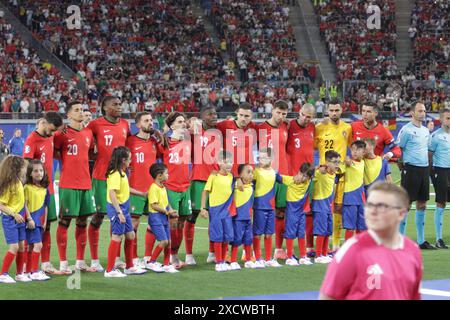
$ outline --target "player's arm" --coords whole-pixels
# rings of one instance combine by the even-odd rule
[[[28,200],[25,200],[25,205],[24,203],[25,209],[25,220],[27,223],[27,228],[31,230],[35,229],[36,228],[35,223],[30,214],[28,208]]]
[[[385,129],[385,133],[386,131],[384,144],[388,147],[389,151],[382,157],[388,161],[392,159],[397,159],[401,157],[401,150],[399,146],[395,145],[393,136],[392,135],[390,131],[386,128]]]
[[[130,194],[139,196],[144,197],[146,198],[148,194],[148,192],[141,192],[136,189],[135,189],[131,187],[130,188]]]
[[[170,212],[164,208],[160,206],[158,202],[153,202],[155,203],[151,203],[151,208],[156,211],[166,215]]]
[[[201,209],[200,214],[203,218],[207,218],[208,216],[208,210],[206,207],[206,200],[209,195],[210,191],[206,190],[204,190],[202,191],[201,200]]]
[[[436,150],[436,140],[435,140],[433,135],[432,135],[429,141],[428,146],[428,156],[429,162],[430,172],[431,176],[434,172],[433,171],[433,155]]]
[[[23,217],[19,214],[18,213],[14,213],[9,207],[2,202],[0,200],[0,211],[4,214],[14,217],[17,223],[23,223],[24,221]]]

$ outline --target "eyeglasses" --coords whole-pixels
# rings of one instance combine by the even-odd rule
[[[367,202],[364,207],[366,209],[364,210],[376,209],[377,212],[383,213],[387,212],[390,209],[400,209],[403,207],[397,206],[391,206],[387,204],[383,203],[379,203],[375,204],[376,203]]]

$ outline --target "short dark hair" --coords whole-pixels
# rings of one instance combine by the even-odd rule
[[[252,111],[252,106],[251,104],[247,102],[245,102],[241,103],[237,108],[236,111],[240,109],[248,110]]]
[[[79,101],[72,101],[68,103],[66,107],[66,113],[69,113],[73,107],[73,106],[78,104],[81,105],[83,104]]]
[[[156,179],[159,174],[163,174],[167,169],[166,165],[162,163],[155,163],[151,165],[149,169],[149,172],[153,179]]]
[[[91,110],[89,109],[83,109],[83,112],[88,112],[92,114]]]
[[[300,168],[300,172],[307,175],[310,178],[312,178],[314,175],[315,168],[314,167],[311,163],[307,162],[306,162],[302,164]]]
[[[326,161],[329,161],[334,158],[340,158],[339,152],[338,154],[337,152],[333,150],[329,150],[325,152],[325,157]]]
[[[356,140],[351,143],[352,148],[354,146],[356,146],[356,148],[361,149],[367,148],[366,147],[366,143],[364,141],[360,140]]]
[[[170,128],[173,123],[175,122],[176,118],[180,117],[180,116],[184,117],[185,120],[187,120],[187,118],[185,114],[180,112],[170,112],[165,121],[166,125]]]
[[[108,96],[103,97],[101,101],[101,111],[102,115],[105,115],[105,112],[104,108],[107,103],[113,100],[118,99],[120,100],[120,98],[116,96],[112,95],[108,95]]]
[[[328,104],[329,105],[341,105],[341,101],[337,98],[335,98],[331,100]]]
[[[237,170],[239,176],[241,173],[242,173],[246,166],[252,166],[249,164],[242,164],[238,165],[238,169]]]
[[[274,103],[274,109],[277,108],[283,110],[288,110],[288,106],[289,107],[287,102],[283,100],[279,100]]]
[[[410,111],[411,113],[411,111],[415,112],[417,105],[420,104],[425,105],[425,104],[422,100],[418,100],[413,102],[412,102],[410,106],[408,111]]]
[[[363,102],[361,107],[365,106],[370,107],[374,110],[373,111],[378,113],[380,109],[379,108],[378,106],[377,106],[373,103],[369,101],[365,102]]]
[[[47,123],[52,124],[57,128],[62,126],[63,124],[63,118],[60,113],[52,111],[51,111],[44,113],[44,119],[45,119]]]
[[[135,117],[135,123],[137,124],[143,116],[147,115],[151,115],[151,113],[146,111],[142,111],[144,112],[138,112]]]

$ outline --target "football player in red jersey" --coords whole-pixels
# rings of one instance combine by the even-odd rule
[[[97,148],[97,152],[94,166],[92,183],[97,209],[97,213],[93,216],[89,226],[88,234],[92,261],[90,266],[100,272],[105,271],[100,264],[98,258],[98,247],[100,227],[106,213],[106,171],[114,148],[121,146],[125,146],[126,140],[130,134],[130,130],[128,121],[121,118],[122,107],[120,98],[113,96],[106,96],[101,103],[102,112],[103,116],[90,122],[87,127],[92,130],[95,140]],[[124,263],[120,263],[117,267],[122,266],[124,267]]]
[[[314,105],[307,103],[300,110],[297,118],[290,121],[287,146],[287,151],[290,167],[290,175],[294,176],[303,163],[314,163],[314,140],[315,126],[312,120],[314,119],[316,111]],[[306,227],[305,234],[307,250],[312,251],[314,246],[313,223],[313,218],[311,212],[306,212]]]
[[[47,273],[52,274],[58,271],[52,266],[50,260],[51,242],[50,227],[51,223],[57,219],[54,193],[53,178],[53,156],[54,152],[53,145],[53,136],[56,131],[63,126],[63,118],[58,112],[47,112],[43,117],[37,121],[37,129],[28,136],[25,142],[23,156],[26,159],[34,159],[39,160],[43,163],[49,178],[50,201],[47,219],[42,237],[43,246],[41,252],[42,270]]]
[[[89,153],[94,147],[94,141],[92,132],[89,128],[84,128],[83,123],[82,104],[76,100],[67,104],[66,111],[69,121],[65,133],[57,132],[54,139],[54,147],[58,157],[62,159],[62,169],[59,186],[59,222],[57,230],[57,242],[60,261],[60,272],[64,274],[71,274],[66,255],[67,241],[67,232],[70,225],[71,219],[76,219],[75,240],[76,238],[76,257],[77,255],[75,269],[85,271],[96,271],[88,267],[84,260],[84,256],[87,239],[87,218],[96,212],[95,201],[89,171]]]
[[[216,129],[217,121],[217,113],[214,106],[208,105],[201,110],[200,115],[202,121],[201,125],[195,118],[191,118],[191,123],[190,127],[193,132],[192,139],[193,144],[191,181],[190,188],[190,194],[192,206],[192,213],[187,220],[184,228],[184,232],[186,251],[186,265],[196,265],[195,257],[192,254],[192,249],[194,238],[195,224],[198,216],[201,210],[201,195],[207,180],[212,171],[220,171],[215,156],[215,150],[222,148],[221,132]],[[212,262],[213,256],[211,253],[208,259]]]
[[[189,188],[190,184],[190,176],[189,167],[191,163],[191,152],[192,144],[189,132],[187,128],[186,116],[182,113],[178,112],[172,112],[166,118],[165,123],[170,130],[167,134],[167,145],[159,150],[163,155],[163,160],[168,169],[169,177],[166,183],[167,192],[169,197],[170,206],[178,212],[179,217],[171,219],[170,228],[171,226],[171,254],[170,261],[176,268],[180,268],[184,263],[178,258],[178,251],[183,239],[183,230],[185,222],[192,212]]]
[[[271,118],[257,126],[259,146],[260,149],[265,148],[269,148],[273,150],[273,157],[272,168],[282,175],[289,175],[289,171],[286,151],[286,147],[288,136],[288,124],[284,121],[286,118],[288,110],[288,103],[282,100],[280,100],[275,102],[272,112]],[[274,259],[287,259],[286,252],[282,249],[285,224],[284,216],[286,205],[286,198],[287,186],[277,182],[276,185],[275,205],[276,209],[275,230],[275,246]]]
[[[137,134],[129,136],[126,141],[126,146],[130,149],[132,160],[129,168],[130,202],[130,212],[132,219],[133,226],[135,234],[133,254],[133,262],[135,266],[146,267],[138,258],[137,247],[137,233],[140,221],[140,216],[148,214],[147,194],[150,187],[154,181],[149,172],[149,167],[156,162],[158,155],[157,145],[163,143],[163,137],[161,133],[153,128],[153,119],[151,113],[147,112],[138,112],[135,118],[136,127],[140,130]],[[150,259],[151,254],[155,240],[154,235],[148,227],[146,235],[145,249],[146,253],[144,258],[144,262]]]
[[[394,144],[394,138],[390,131],[380,123],[376,121],[379,109],[376,106],[369,103],[364,103],[361,109],[362,121],[351,122],[353,136],[353,140],[360,140],[366,138],[370,138],[376,140],[375,155],[381,156],[388,161],[394,158],[398,159],[401,155],[401,151],[400,147]],[[387,146],[390,151],[383,155],[384,151]]]
[[[217,124],[217,128],[221,131],[224,143],[223,144],[223,148],[234,155],[234,158],[232,172],[235,177],[238,177],[237,169],[240,164],[250,164],[254,165],[255,163],[253,155],[253,146],[257,141],[257,137],[255,129],[255,125],[252,121],[253,114],[252,107],[249,103],[241,103],[235,112],[237,116],[236,120],[231,119],[222,121]]]

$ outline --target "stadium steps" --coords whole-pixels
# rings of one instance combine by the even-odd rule
[[[38,55],[42,61],[47,61],[56,67],[60,72],[63,77],[67,80],[69,80],[77,75],[65,64],[54,55],[46,48],[42,44],[39,40],[36,39],[29,29],[26,28],[15,15],[11,12],[9,8],[4,5],[4,3],[0,2],[0,10],[4,11],[4,17],[7,22],[12,25],[15,30],[20,38],[30,47],[35,49]],[[78,83],[78,88],[82,90],[84,89],[85,85],[82,81]]]
[[[201,5],[199,1],[195,1],[192,5],[192,10],[195,16],[197,17],[201,17],[203,21],[205,29],[209,35],[213,40],[214,43],[217,48],[220,48],[220,37],[211,21],[208,17],[204,16],[204,10],[205,9],[201,8]],[[228,51],[223,52],[222,50],[221,52],[222,58],[225,64],[232,59]],[[236,67],[234,70],[236,77],[240,77],[240,73],[238,69]]]
[[[298,45],[308,44],[311,46],[311,52],[313,59],[319,62],[319,72],[323,80],[328,81],[336,82],[337,77],[336,68],[330,61],[328,52],[325,44],[320,37],[318,19],[316,14],[315,14],[311,0],[297,0],[299,5],[300,6],[291,7],[292,15],[298,15],[300,23],[298,27],[294,25]],[[302,38],[308,38],[305,43]],[[304,51],[303,49],[300,53]]]
[[[414,0],[395,0],[396,10],[396,16],[397,34],[398,36],[396,42],[396,59],[398,64],[399,70],[404,71],[408,65],[412,61],[413,55],[411,41],[408,34],[408,30],[410,26],[410,22],[412,10],[414,6]]]

